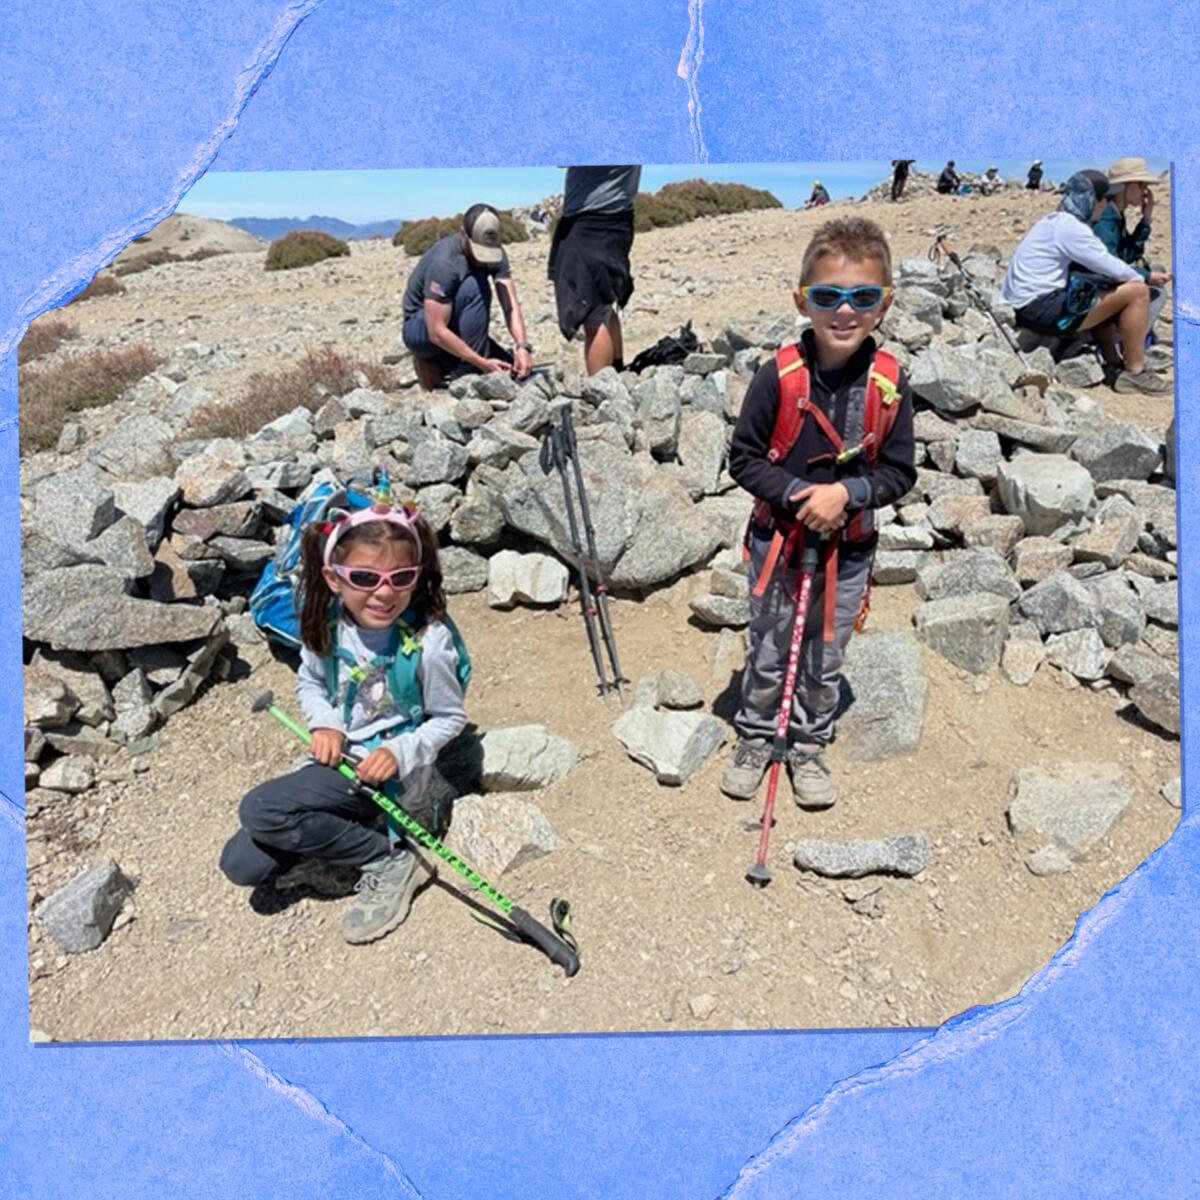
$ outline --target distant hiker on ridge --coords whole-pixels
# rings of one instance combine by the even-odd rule
[[[427,391],[443,386],[449,379],[472,373],[512,372],[518,378],[527,377],[532,367],[532,352],[508,259],[501,243],[501,227],[498,212],[488,204],[475,204],[465,212],[461,229],[438,240],[419,260],[408,279],[402,302],[404,344],[412,352],[420,386]],[[493,277],[507,324],[516,346],[511,354],[489,336]]]
[[[940,194],[954,194],[960,186],[960,178],[955,170],[955,160],[949,160],[939,176],[935,190]]]
[[[1043,176],[1043,171],[1042,160],[1039,159],[1034,161],[1029,169],[1027,177],[1026,189],[1035,191],[1040,189]]]
[[[890,199],[894,202],[902,199],[906,190],[911,166],[917,160],[911,159],[890,160],[893,167],[892,183]]]
[[[623,370],[623,335],[619,311],[627,305],[634,289],[629,259],[634,235],[634,205],[642,168],[638,166],[582,166],[566,168],[562,214],[555,228],[548,260],[548,276],[554,284],[559,327],[564,339],[571,340],[582,325],[585,339],[585,367],[590,376],[608,365]]]
[[[806,209],[816,207],[823,206],[830,203],[830,196],[827,190],[819,180],[814,180],[811,194],[804,206]]]

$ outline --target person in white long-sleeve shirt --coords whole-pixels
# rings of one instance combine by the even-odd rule
[[[1044,335],[1062,337],[1085,330],[1092,333],[1100,347],[1116,391],[1150,394],[1168,391],[1170,384],[1145,369],[1143,340],[1148,316],[1149,290],[1137,270],[1110,253],[1090,227],[1106,205],[1110,181],[1099,171],[1080,171],[1067,180],[1058,210],[1041,218],[1015,248],[998,291],[1002,300],[1013,307],[1018,325]]]

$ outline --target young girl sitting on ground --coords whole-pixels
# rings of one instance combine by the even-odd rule
[[[464,727],[463,691],[470,661],[447,612],[435,535],[412,506],[393,507],[385,482],[373,506],[353,514],[334,510],[329,521],[310,524],[303,537],[302,653],[296,695],[312,735],[311,757],[300,769],[252,788],[239,804],[242,827],[225,846],[219,865],[232,882],[249,887],[268,881],[305,858],[361,868],[357,898],[341,922],[344,939],[355,944],[373,941],[400,925],[408,915],[415,890],[436,872],[396,830],[382,831],[377,806],[335,769],[343,757],[352,762],[362,783],[383,788],[425,827],[433,823],[427,795],[434,758]]]

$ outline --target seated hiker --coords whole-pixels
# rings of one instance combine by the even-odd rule
[[[874,511],[905,495],[915,482],[912,393],[894,357],[880,350],[872,335],[892,302],[892,266],[889,245],[878,225],[858,217],[822,223],[805,250],[794,304],[813,324],[798,343],[783,347],[758,370],[750,384],[732,436],[729,463],[731,476],[757,500],[747,533],[750,598],[749,645],[735,725],[739,740],[719,785],[726,796],[752,799],[770,762],[789,655],[801,544],[806,536],[821,538],[823,560],[814,577],[789,720],[788,767],[797,804],[806,808],[828,808],[836,795],[824,754],[833,737],[842,662],[853,630],[864,618],[875,542]]]
[[[939,176],[936,186],[937,192],[941,194],[953,194],[958,191],[961,185],[961,180],[955,169],[955,160],[949,160]]]
[[[1170,390],[1166,382],[1145,369],[1144,344],[1149,302],[1149,288],[1136,270],[1110,253],[1090,227],[1106,205],[1110,181],[1100,171],[1086,170],[1072,175],[1066,182],[1058,209],[1038,219],[1013,252],[999,290],[1002,300],[1013,307],[1018,325],[1048,336],[1061,336],[1089,330],[1098,342],[1116,391],[1155,394]],[[1116,339],[1119,333],[1123,350],[1118,351]]]
[[[819,180],[814,180],[811,194],[804,206],[806,208],[818,207],[828,204],[830,201],[829,193]]]
[[[1162,265],[1149,263],[1144,251],[1151,231],[1154,201],[1151,185],[1158,180],[1150,173],[1144,158],[1126,157],[1115,161],[1107,171],[1110,186],[1107,203],[1097,220],[1092,223],[1092,229],[1111,254],[1132,266],[1150,287],[1147,339],[1152,339],[1153,329],[1166,300],[1165,286],[1173,277]],[[1132,231],[1127,229],[1124,212],[1132,205],[1141,216]]]
[[[353,512],[330,508],[326,519],[314,520],[303,530],[300,616],[301,660],[296,694],[312,736],[310,759],[298,769],[255,786],[240,801],[240,827],[220,854],[220,869],[233,883],[251,887],[268,882],[306,859],[359,869],[358,896],[341,921],[344,940],[357,945],[380,938],[406,920],[415,890],[432,879],[435,870],[397,828],[380,828],[382,813],[335,769],[345,757],[362,782],[383,791],[428,830],[437,824],[430,793],[432,767],[439,751],[465,728],[463,696],[470,669],[469,657],[447,613],[435,533],[411,505],[393,505],[385,480],[371,505]]]
[[[911,167],[916,159],[899,159],[891,161],[893,171],[890,198],[893,203],[902,199],[906,190]]]
[[[994,195],[1004,187],[1004,181],[998,174],[998,168],[990,165],[986,170],[985,174],[979,185],[979,190],[982,195],[987,196]]]
[[[532,368],[531,346],[526,339],[525,324],[507,256],[502,246],[500,220],[494,207],[478,203],[465,212],[461,229],[439,240],[423,254],[409,276],[402,300],[403,342],[412,353],[421,388],[431,390],[462,374],[508,371],[524,379]],[[507,326],[516,344],[512,354],[489,337],[493,277],[496,283]]]
[[[1027,175],[1026,190],[1040,190],[1043,177],[1043,169],[1042,160],[1039,159],[1034,161],[1029,170]]]
[[[635,288],[629,260],[634,234],[634,205],[641,174],[641,166],[583,166],[566,168],[562,214],[554,230],[548,261],[548,277],[553,281],[560,332],[569,342],[582,326],[585,340],[585,366],[589,376],[608,366],[624,370],[624,348],[620,312],[627,304]]]

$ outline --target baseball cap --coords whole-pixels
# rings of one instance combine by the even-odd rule
[[[479,263],[489,265],[499,263],[503,257],[500,219],[495,209],[485,204],[476,204],[466,211],[463,220],[463,227],[468,240],[472,257]]]

